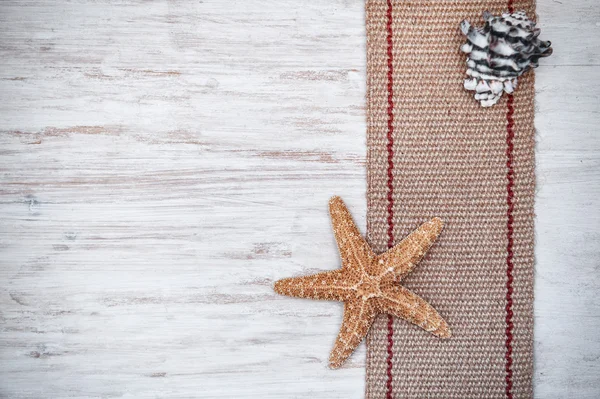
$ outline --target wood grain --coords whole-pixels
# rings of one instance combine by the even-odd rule
[[[600,9],[595,1],[579,0],[573,2],[538,0],[538,12],[544,36],[551,38],[555,52],[548,60],[547,66],[539,68],[536,77],[537,178],[536,217],[535,318],[535,375],[534,379],[536,398],[600,398],[600,336],[596,333],[600,328],[600,233],[600,138],[598,131],[600,120],[600,45],[587,40],[584,32],[600,35]]]
[[[336,268],[339,262],[327,215],[327,199],[336,193],[344,198],[362,229],[365,224],[365,38],[363,1],[294,2],[290,1],[73,1],[2,1],[0,11],[0,397],[15,398],[363,398],[364,385],[364,347],[342,369],[332,372],[325,365],[341,320],[341,304],[278,297],[271,289],[274,279]],[[593,0],[563,2],[540,0],[538,10],[545,37],[552,39],[555,53],[538,71],[538,164],[536,302],[536,394],[541,398],[596,398],[600,393],[600,316],[598,265],[600,257],[600,140],[596,132],[600,119],[600,45],[591,39],[600,35],[600,13]]]

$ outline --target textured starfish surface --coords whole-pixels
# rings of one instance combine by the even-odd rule
[[[423,257],[441,232],[443,225],[441,220],[437,218],[425,223],[388,251],[380,255],[376,255],[359,232],[346,206],[339,197],[334,197],[328,202],[335,236],[343,264],[340,269],[302,277],[288,278],[277,281],[274,288],[277,293],[294,297],[340,301],[345,302],[342,325],[329,359],[330,368],[339,368],[365,337],[377,314],[386,313],[406,320],[441,338],[449,338],[451,333],[448,325],[433,307],[417,295],[398,284]]]

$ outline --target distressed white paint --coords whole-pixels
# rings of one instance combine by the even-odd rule
[[[535,326],[535,381],[536,398],[600,398],[600,142],[600,45],[595,38],[600,37],[600,7],[596,0],[561,1],[553,0],[538,0],[538,10],[543,34],[553,42],[554,54],[545,60],[547,65],[539,68],[536,77],[537,176],[538,182],[536,207]]]
[[[341,370],[332,371],[325,364],[342,316],[340,304],[281,298],[272,293],[271,284],[277,278],[337,267],[337,257],[326,211],[328,196],[342,194],[363,228],[365,223],[365,45],[363,1],[351,1],[93,1],[74,0],[69,2],[3,1],[0,10],[0,398],[362,398],[364,386],[364,347]],[[536,392],[540,398],[594,398],[600,396],[600,302],[599,298],[600,222],[599,55],[600,15],[594,0],[564,2],[540,0],[538,8],[545,36],[553,40],[555,53],[538,72],[538,164],[536,300]]]

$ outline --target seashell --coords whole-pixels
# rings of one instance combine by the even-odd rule
[[[468,40],[460,48],[462,52],[469,54],[466,61],[468,78],[464,80],[464,86],[466,90],[475,91],[474,97],[484,107],[489,107],[497,103],[504,92],[513,93],[517,85],[517,78],[530,69],[538,67],[540,58],[548,56],[552,54],[551,42],[539,40],[540,31],[535,22],[530,20],[523,11],[512,13],[504,13],[500,16],[495,16],[487,11],[483,13],[484,27],[472,27],[468,20],[461,21],[460,28]]]

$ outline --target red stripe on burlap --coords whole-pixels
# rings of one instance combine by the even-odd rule
[[[388,193],[387,198],[388,204],[387,209],[388,215],[387,219],[388,225],[388,249],[394,246],[394,218],[393,177],[394,161],[393,163],[394,149],[393,151],[394,140],[393,136],[394,130],[393,124],[394,120],[393,109],[394,111],[393,92],[393,32],[392,27],[393,17],[392,0],[387,0],[387,68],[388,66],[387,77],[388,105],[387,112],[388,116],[387,127],[387,156],[388,160],[387,171],[387,185]],[[393,336],[394,332],[392,315],[388,315],[388,319],[387,352],[388,356],[387,361],[387,391],[386,395],[387,399],[393,399],[393,385],[392,387],[393,375],[392,371],[393,365]]]
[[[514,267],[513,260],[513,238],[514,232],[513,223],[514,219],[513,215],[514,209],[514,170],[513,166],[514,148],[514,122],[513,118],[514,112],[514,98],[512,94],[508,96],[507,105],[507,147],[506,151],[507,159],[506,163],[507,167],[507,255],[506,262],[507,266],[506,301],[506,353],[505,357],[506,361],[505,367],[506,375],[506,398],[513,399],[512,388],[513,383],[512,379],[513,375],[512,365],[513,361],[512,357],[513,325],[513,271]],[[510,13],[514,12],[513,0],[508,0],[508,9]]]
[[[506,395],[508,399],[512,399],[512,374],[513,376],[512,365],[513,361],[512,356],[513,324],[512,320],[513,316],[513,312],[512,308],[513,304],[513,271],[514,267],[513,260],[513,237],[514,231],[513,227],[514,197],[514,178],[513,159],[514,147],[513,143],[514,137],[514,122],[513,118],[514,110],[513,104],[514,98],[510,95],[507,102],[507,147],[506,151],[507,159],[506,163],[507,167],[507,253],[506,262],[507,266],[506,301],[506,353],[505,357],[506,361],[505,367],[506,373]]]

